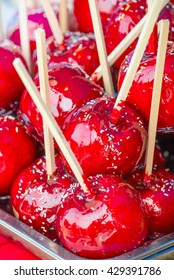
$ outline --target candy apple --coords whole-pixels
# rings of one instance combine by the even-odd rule
[[[106,42],[108,53],[110,53],[128,34],[136,25],[142,18],[145,15],[146,11],[146,1],[144,0],[138,0],[134,1],[133,0],[129,1],[121,1],[114,10],[113,12],[106,28],[105,35]],[[124,58],[129,52],[135,48],[136,42],[134,42],[123,54],[115,63],[115,67],[119,68],[121,63]]]
[[[8,40],[2,40],[4,41],[0,41],[0,115],[3,115],[14,111],[17,109],[18,103],[24,89],[23,83],[21,81],[12,64],[14,59],[16,58],[20,58],[25,64],[25,62],[22,56],[18,47]]]
[[[34,8],[28,8],[28,21],[29,35],[31,51],[33,52],[36,48],[35,35],[34,31],[39,28],[44,28],[46,35],[47,38],[53,35],[49,25],[47,18],[44,11],[42,7],[36,7]],[[20,45],[20,39],[19,22],[19,18],[18,14],[14,16],[14,17],[9,25],[7,32],[8,38],[12,41],[17,45]],[[57,16],[58,18],[58,11],[55,9]]]
[[[127,102],[133,106],[144,118],[148,123],[149,119],[151,102],[155,71],[156,61],[156,54],[151,54],[145,53],[142,59],[133,81],[133,82],[128,95]],[[165,132],[174,131],[174,117],[173,119],[174,111],[174,99],[173,95],[174,87],[173,73],[174,65],[174,42],[169,42],[166,57],[162,87],[162,91],[158,122],[158,131]],[[120,90],[122,84],[131,60],[133,53],[132,51],[125,59],[122,64],[119,72],[118,83],[118,90]]]
[[[74,0],[74,12],[76,19],[77,23],[77,27],[79,31],[87,33],[89,32],[93,32],[93,27],[90,12],[88,1],[89,0],[82,0],[84,1],[78,0]],[[102,22],[102,25],[105,30],[112,13],[114,8],[118,5],[119,0],[97,0],[98,4],[98,6]]]
[[[14,213],[16,217],[30,226],[41,233],[53,240],[56,240],[56,234],[54,229],[54,225],[57,207],[66,191],[71,185],[74,181],[68,177],[65,172],[62,163],[60,155],[57,155],[55,159],[56,161],[56,170],[54,174],[50,180],[47,179],[46,166],[45,157],[40,158],[35,161],[31,166],[21,172],[13,184],[11,191],[11,203]]]
[[[84,172],[87,176],[106,173],[113,174],[119,174],[123,175],[127,174],[135,168],[143,154],[145,147],[147,133],[146,131],[144,122],[140,115],[129,106],[125,106],[122,111],[120,119],[117,125],[110,124],[110,117],[114,104],[115,100],[108,97],[102,97],[104,98],[99,98],[88,103],[81,108],[70,115],[66,120],[63,128],[65,136],[70,146],[77,158]]]
[[[90,80],[88,75],[78,66],[65,63],[55,64],[48,72],[49,78],[50,90],[51,110],[59,125],[62,126],[65,120],[70,113],[74,110],[80,107],[90,100],[102,96],[104,93],[101,88],[94,83]],[[43,137],[42,118],[36,107],[34,103],[27,92],[28,91],[24,91],[20,102],[20,106],[19,117],[24,120],[27,130],[40,140],[43,143]],[[37,74],[34,80],[39,90],[39,77]]]
[[[174,174],[173,174],[167,170],[162,169],[157,171],[153,171],[153,173],[147,181],[144,181],[144,171],[140,171],[136,172],[127,178],[131,185],[135,187],[139,192],[144,202],[149,219],[149,233],[151,238],[156,238],[162,235],[170,233],[174,231],[174,223],[173,219],[174,211]]]
[[[69,32],[69,31],[64,34],[64,39],[62,43],[61,44],[57,44],[53,37],[50,37],[47,41],[47,54],[48,64],[51,65],[61,62],[75,63],[79,65],[82,69],[88,73],[90,76],[99,65],[98,51],[97,50],[95,39],[94,35],[92,33],[88,34],[77,32]],[[33,59],[36,63],[37,57],[37,51],[35,51],[33,57]],[[37,62],[36,64],[36,68],[35,72],[37,72]]]
[[[113,257],[126,252],[140,246],[142,242],[146,239],[148,231],[147,218],[139,194],[126,182],[122,180],[119,176],[107,175],[96,175],[98,176],[89,177],[88,179],[95,192],[95,198],[91,200],[87,199],[80,187],[76,185],[75,187],[68,190],[58,208],[56,223],[56,228],[59,239],[65,248],[82,257],[95,259],[99,259]]]
[[[18,122],[14,117],[0,117],[0,195],[4,195],[9,194],[10,189],[13,182],[17,176],[23,169],[31,164],[35,158],[36,153],[35,144],[34,140],[28,136],[21,123]]]

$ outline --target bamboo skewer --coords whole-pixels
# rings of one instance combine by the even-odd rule
[[[97,4],[97,0],[88,0],[90,8],[91,15],[93,24],[94,31],[96,39],[97,48],[98,50],[98,54],[102,70],[103,75],[103,80],[106,93],[108,95],[112,97],[114,97],[114,90],[113,83],[111,75],[111,72],[108,64],[107,57],[106,47],[105,43],[104,38],[102,27],[101,20]]]
[[[162,90],[162,86],[164,71],[165,62],[167,47],[168,38],[169,30],[169,21],[167,20],[162,20],[160,23],[160,34],[158,47],[157,58],[153,89],[150,116],[148,134],[148,138],[146,154],[145,165],[145,182],[151,176],[153,167],[153,163],[155,146],[156,135],[158,119],[160,102],[161,94]]]
[[[67,0],[60,0],[59,16],[59,20],[61,29],[63,33],[67,31],[68,29],[68,13],[67,4]]]
[[[24,65],[20,59],[16,58],[13,64],[16,70],[33,100],[37,107],[50,130],[54,138],[67,161],[73,172],[76,178],[84,192],[88,197],[90,199],[94,198],[95,195],[93,190],[84,174],[82,169],[77,160],[75,156],[67,142],[63,134],[56,121],[47,107],[39,93],[27,70]]]
[[[43,7],[45,12],[51,29],[54,37],[56,41],[58,44],[62,43],[63,39],[63,35],[57,18],[50,2],[48,1],[50,0],[44,0],[43,2],[42,0]]]
[[[20,40],[21,50],[24,58],[27,64],[30,74],[32,73],[31,56],[30,44],[28,26],[28,20],[27,11],[26,0],[22,0],[24,1],[18,1],[19,3],[19,16],[20,34]]]
[[[147,0],[148,11],[149,10],[150,10],[153,4],[153,0]]]
[[[113,110],[111,114],[110,119],[112,123],[116,124],[120,116],[120,113],[124,103],[126,99],[130,89],[137,70],[138,68],[143,55],[149,39],[156,22],[160,12],[163,6],[163,4],[170,2],[166,0],[161,0],[159,4],[159,0],[154,0],[151,9],[148,14],[147,17],[144,27],[140,36],[129,66],[128,70],[125,77],[121,88],[118,96],[115,103]]]
[[[38,62],[39,75],[40,83],[40,92],[43,99],[48,108],[50,109],[50,91],[48,73],[47,62],[46,43],[46,39],[45,32],[43,29],[39,29],[35,31],[36,39],[37,50]],[[46,158],[47,174],[49,180],[55,171],[56,167],[55,161],[54,144],[53,138],[48,126],[44,119],[43,120],[44,138],[44,142]]]
[[[4,38],[3,26],[2,15],[2,5],[0,1],[0,40],[1,42]]]

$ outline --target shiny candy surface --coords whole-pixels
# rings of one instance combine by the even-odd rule
[[[74,63],[78,64],[83,70],[87,72],[88,75],[91,75],[99,65],[99,61],[97,49],[94,35],[92,33],[88,34],[86,34],[78,32],[66,32],[64,35],[64,41],[60,44],[58,45],[52,37],[47,40],[47,52],[48,64],[51,65],[55,63],[63,62]],[[34,54],[34,60],[36,60],[36,51]]]
[[[87,200],[80,188],[77,186],[67,192],[62,201],[58,209],[56,225],[58,236],[64,247],[76,254],[86,258],[99,259],[113,257],[138,247],[146,238],[148,230],[146,215],[138,193],[127,183],[117,176],[105,175],[98,175],[88,179],[94,189],[96,196],[94,200]]]
[[[109,53],[117,46],[136,25],[142,18],[145,15],[146,11],[146,7],[145,0],[138,0],[134,1],[121,1],[114,10],[111,17],[106,29],[105,34],[106,43],[108,52]],[[124,58],[129,52],[135,48],[136,42],[134,42],[124,53],[115,63],[115,66],[119,68],[121,63]]]
[[[51,108],[53,115],[60,126],[62,126],[66,118],[71,112],[85,104],[89,101],[98,97],[102,96],[104,93],[101,88],[91,81],[86,73],[81,70],[78,66],[65,63],[61,63],[56,65],[50,69],[48,73],[49,75],[50,94]],[[24,91],[20,103],[20,108],[19,115],[24,121],[28,130],[43,142],[43,137],[42,118],[36,107],[34,103],[27,92],[28,91]],[[34,80],[39,90],[39,79],[38,74]]]
[[[15,70],[12,64],[14,59],[16,58],[20,58],[25,63],[23,58],[20,52],[18,47],[8,40],[2,40],[4,41],[0,41],[0,115],[2,115],[8,112],[13,111],[16,109],[18,103],[23,91],[24,87],[22,82]]]
[[[64,130],[64,134],[66,138],[77,158],[86,176],[109,173],[124,175],[132,171],[139,161],[145,148],[146,139],[147,133],[142,119],[137,112],[135,112],[129,105],[123,108],[120,119],[116,126],[110,123],[109,118],[113,108],[115,100],[107,97],[99,98],[88,103],[66,119]]]
[[[89,32],[93,32],[93,28],[92,23],[89,6],[88,1],[89,0],[82,0],[84,1],[78,0],[74,0],[74,12],[77,22],[77,26],[79,31],[87,33]],[[114,8],[118,5],[119,0],[97,0],[97,2],[101,18],[103,28],[105,29],[107,25],[112,13]]]
[[[157,171],[153,171],[153,173],[147,182],[143,182],[144,176],[144,171],[139,172],[135,172],[134,174],[127,178],[131,185],[135,187],[140,193],[146,208],[149,218],[149,229],[151,238],[156,238],[162,235],[170,233],[174,231],[174,218],[173,220],[174,212],[174,174],[166,170],[162,169]]]
[[[57,238],[54,227],[56,213],[57,211],[57,207],[66,191],[74,181],[68,177],[64,171],[60,155],[56,155],[56,170],[54,174],[50,180],[47,180],[46,165],[45,158],[43,157],[36,160],[33,165],[21,172],[13,184],[11,192],[11,204],[13,208],[14,213],[16,217],[30,226],[41,233],[45,235],[55,241]]]
[[[143,57],[131,87],[128,95],[127,102],[134,106],[135,108],[145,119],[148,123],[150,112],[151,101],[153,86],[154,79],[156,60],[156,55],[149,55],[146,53]],[[160,107],[158,123],[158,129],[162,131],[173,130],[174,124],[174,117],[173,119],[174,111],[174,99],[173,95],[174,89],[174,82],[173,78],[174,72],[174,43],[169,43],[166,57],[164,74],[163,79],[162,91]],[[131,58],[132,56],[132,52],[124,60],[120,69],[118,83],[118,89],[120,89],[130,63]]]
[[[0,195],[4,195],[9,194],[10,189],[13,182],[19,173],[23,169],[32,163],[35,158],[36,152],[35,144],[34,140],[29,137],[23,127],[21,123],[18,122],[15,118],[9,117],[0,117]]]

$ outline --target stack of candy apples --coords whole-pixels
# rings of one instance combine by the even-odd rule
[[[143,245],[149,240],[153,240],[174,231],[174,179],[173,168],[169,159],[172,152],[172,140],[174,136],[174,14],[174,1],[159,0],[95,0],[53,1],[33,1],[29,8],[24,1],[19,1],[19,10],[5,34],[0,30],[0,188],[1,199],[8,195],[13,216],[80,257],[91,259],[103,259],[115,257]]]

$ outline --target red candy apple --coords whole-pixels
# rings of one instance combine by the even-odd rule
[[[79,65],[88,75],[91,75],[99,65],[98,51],[97,50],[95,39],[94,35],[92,33],[88,34],[86,34],[78,32],[66,32],[64,35],[64,39],[62,43],[58,45],[52,37],[47,40],[47,54],[48,64],[51,65],[61,62],[75,63]],[[35,52],[33,58],[35,62],[37,58],[36,56],[37,52]]]
[[[49,25],[48,21],[42,7],[35,7],[37,8],[28,9],[28,21],[29,35],[31,51],[33,52],[36,48],[35,35],[35,30],[39,28],[44,28],[46,35],[47,38],[53,35]],[[19,20],[18,15],[15,15],[13,19],[8,28],[7,35],[8,33],[8,38],[12,41],[17,45],[20,45],[20,39],[19,24]],[[55,11],[58,17],[58,12],[55,8]]]
[[[121,114],[120,120],[116,126],[110,123],[109,119],[114,105],[115,100],[108,97],[102,97],[104,98],[99,98],[88,103],[81,108],[70,115],[66,120],[64,129],[64,134],[70,146],[77,158],[86,176],[109,173],[112,174],[119,174],[124,175],[133,170],[138,163],[144,151],[145,147],[147,133],[144,127],[144,123],[140,115],[129,106],[125,106]]]
[[[155,70],[156,62],[156,54],[151,54],[145,53],[142,59],[129,92],[127,99],[128,103],[135,107],[135,108],[144,118],[148,122],[149,120],[151,101],[154,79]],[[161,100],[159,113],[158,124],[158,130],[167,132],[171,130],[172,132],[174,129],[174,117],[173,119],[174,111],[174,98],[173,94],[174,90],[174,81],[173,77],[174,61],[174,43],[170,42],[168,45],[168,49],[167,51],[164,71],[164,75],[163,79]],[[130,53],[123,62],[119,72],[118,85],[119,90],[122,84],[131,60],[133,53]]]
[[[121,42],[143,17],[145,15],[146,11],[146,1],[144,0],[138,0],[134,1],[132,0],[130,1],[121,1],[114,10],[111,17],[109,21],[105,32],[105,36],[107,48],[109,53]],[[115,66],[119,68],[121,63],[125,56],[127,54],[132,50],[135,48],[136,42],[134,42],[124,53],[115,63]]]
[[[101,88],[91,81],[86,73],[79,68],[79,66],[67,64],[68,63],[57,64],[48,70],[50,88],[51,110],[59,125],[62,126],[67,116],[74,110],[80,107],[90,100],[101,96],[104,94]],[[43,142],[43,137],[42,118],[35,105],[28,93],[25,90],[21,98],[20,107],[20,111],[19,115],[24,121],[26,125],[27,130],[38,138]],[[34,80],[39,89],[39,76],[37,75]]]
[[[20,58],[25,63],[23,58],[18,47],[8,40],[3,40],[5,41],[0,41],[0,115],[1,115],[15,111],[18,105],[19,100],[22,94],[24,87],[22,82],[15,70],[12,64],[14,59],[16,58]]]
[[[84,1],[78,0],[74,0],[74,12],[77,22],[77,27],[79,31],[87,33],[89,32],[93,32],[93,27],[90,12],[88,1],[89,0],[82,0]],[[113,11],[113,10],[120,0],[97,0],[98,4],[98,6],[102,22],[103,28],[105,29]]]
[[[46,167],[46,163],[44,157],[38,159],[29,167],[20,173],[17,178],[13,184],[11,191],[11,203],[14,213],[16,217],[30,226],[41,233],[54,240],[56,239],[56,234],[54,229],[55,215],[56,217],[57,207],[66,191],[74,181],[68,177],[64,171],[60,155],[57,155],[55,159],[56,159],[56,170],[54,174],[50,180],[47,180]]]
[[[29,137],[26,133],[21,123],[18,122],[15,118],[9,117],[0,117],[0,195],[4,195],[9,194],[9,192],[13,182],[17,176],[23,169],[31,164],[35,158],[36,153],[35,144],[34,140]]]
[[[88,179],[95,192],[96,197],[92,200],[87,199],[79,186],[72,188],[67,192],[58,208],[56,223],[56,228],[58,237],[65,248],[82,257],[94,259],[99,259],[113,257],[121,254],[140,246],[141,244],[146,238],[148,230],[146,215],[139,195],[127,182],[123,181],[120,177],[111,175],[97,175]]]
[[[132,175],[127,178],[131,185],[135,187],[140,193],[146,208],[149,218],[149,225],[150,237],[153,238],[160,237],[158,236],[170,233],[174,231],[174,221],[173,217],[174,213],[174,174],[166,170],[162,169],[154,172],[150,177],[148,181],[143,182],[144,176],[144,172],[142,171],[136,172]]]

